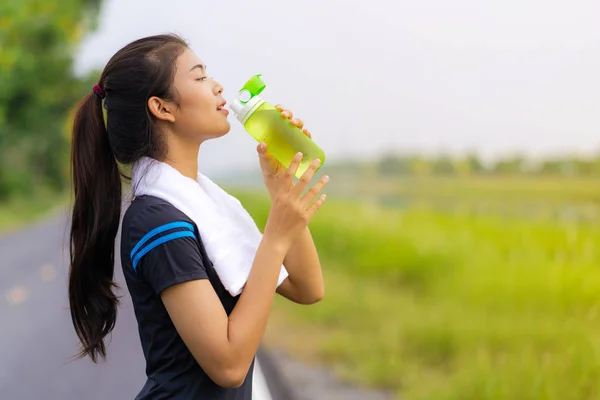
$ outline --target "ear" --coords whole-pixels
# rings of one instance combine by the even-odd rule
[[[159,120],[175,123],[175,117],[173,113],[173,104],[157,97],[153,95],[148,101],[148,107],[151,113]]]

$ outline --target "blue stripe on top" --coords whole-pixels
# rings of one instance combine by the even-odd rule
[[[130,254],[130,258],[135,271],[141,258],[153,249],[166,242],[180,238],[187,237],[196,238],[192,224],[185,222],[173,222],[161,226],[154,229],[142,237],[142,238],[133,249]],[[151,242],[145,246],[144,245],[160,233],[170,230],[179,228],[184,228],[184,231],[178,231],[161,237]]]
[[[142,238],[133,249],[130,254],[130,258],[133,259],[135,253],[149,240],[153,237],[159,234],[168,230],[179,228],[184,228],[188,229],[193,232],[194,229],[192,224],[185,222],[172,222],[174,223],[169,223],[158,227],[154,229],[148,233],[144,236]]]
[[[153,249],[169,241],[185,237],[195,238],[194,233],[189,231],[179,231],[164,236],[152,242],[147,246],[142,249],[135,257],[132,262],[134,270],[136,270],[138,264],[141,258]]]

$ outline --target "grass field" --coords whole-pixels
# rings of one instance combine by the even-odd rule
[[[426,201],[444,188],[442,184],[422,190],[421,201],[395,209],[344,201],[331,196],[311,227],[323,260],[327,282],[326,298],[316,306],[303,307],[278,301],[268,341],[292,349],[296,355],[333,366],[341,376],[356,382],[391,389],[404,399],[469,400],[511,399],[580,400],[600,398],[600,227],[596,218],[557,218],[555,213],[532,218],[528,215],[473,210],[474,199],[493,200],[499,204],[509,196],[549,208],[565,206],[568,195],[563,193],[565,185],[530,179],[519,194],[510,181],[460,182],[460,190],[445,192],[457,204],[468,204],[472,206],[438,210]],[[239,197],[261,225],[268,214],[265,199],[258,195],[239,193]],[[586,207],[593,207],[600,190],[587,181],[584,186],[567,186]],[[495,192],[496,196],[485,195],[482,185]]]

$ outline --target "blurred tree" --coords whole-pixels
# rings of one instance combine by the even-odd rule
[[[581,176],[590,176],[594,174],[595,163],[593,159],[590,159],[575,157],[571,160],[572,166],[573,164],[574,173]]]
[[[522,173],[525,168],[525,158],[520,155],[512,156],[498,160],[494,165],[493,170],[495,173],[506,174],[515,174]]]
[[[388,154],[382,157],[379,162],[378,169],[379,174],[386,176],[393,176],[409,174],[411,171],[410,159],[399,155]]]
[[[595,174],[597,162],[593,159],[582,158],[575,156],[568,157],[556,158],[545,160],[542,164],[540,169],[543,174],[556,174],[574,176],[590,176]]]
[[[485,167],[482,162],[478,155],[475,153],[470,153],[466,156],[465,161],[469,167],[469,171],[472,173],[478,173],[483,172],[485,171]]]
[[[426,176],[431,174],[432,167],[430,162],[423,157],[419,156],[415,156],[410,158],[410,164],[411,172],[415,175],[422,176]]]
[[[438,157],[430,161],[432,164],[431,169],[433,174],[438,175],[451,175],[456,172],[455,167],[455,163],[451,157],[447,154],[443,154]]]
[[[454,168],[457,174],[461,176],[466,176],[471,174],[475,172],[473,170],[468,158],[464,157],[462,158],[457,158],[454,162]]]
[[[591,165],[591,169],[590,174],[596,176],[600,176],[600,155],[597,155],[590,160]]]
[[[557,158],[550,158],[552,159],[547,159],[542,162],[540,166],[540,173],[547,175],[560,175],[564,174],[568,171],[569,167],[564,160]]]
[[[63,0],[59,2],[47,0],[1,0],[0,5],[0,201],[10,195],[31,193],[38,184],[63,189],[67,181],[64,167],[68,157],[68,140],[63,133],[65,118],[75,102],[88,89],[89,80],[76,78],[73,71],[74,54],[84,34],[95,28],[96,20],[101,0]]]

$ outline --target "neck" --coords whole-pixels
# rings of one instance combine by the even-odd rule
[[[182,143],[173,143],[173,141],[167,145],[169,149],[166,159],[163,161],[177,170],[183,175],[196,181],[197,180],[198,166],[198,162],[199,144]]]

